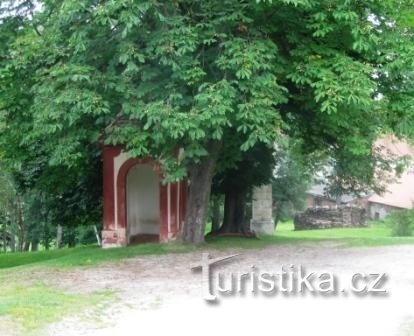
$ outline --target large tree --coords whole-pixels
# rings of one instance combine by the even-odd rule
[[[239,144],[233,140],[233,148],[226,148],[226,155],[219,158],[217,171],[213,179],[213,193],[216,199],[220,199],[220,195],[224,195],[224,210],[223,221],[218,225],[213,225],[211,234],[242,234],[250,236],[252,234],[250,230],[250,219],[249,212],[247,208],[248,198],[252,196],[252,187],[259,186],[270,183],[272,179],[277,159],[274,148],[265,146],[264,144],[257,144],[243,153],[238,161],[229,166],[227,162],[235,160],[227,160],[228,156],[236,157],[236,152],[240,153]],[[216,221],[217,214],[212,221]],[[217,208],[218,203],[214,204]]]
[[[2,142],[14,144],[14,150],[26,156],[41,153],[49,158],[49,164],[75,167],[85,161],[93,146],[101,139],[109,143],[124,144],[131,156],[151,156],[162,161],[167,180],[176,180],[187,176],[190,184],[183,236],[184,241],[203,242],[205,220],[211,185],[218,157],[228,154],[226,141],[235,141],[241,153],[260,143],[270,147],[288,137],[302,140],[302,153],[321,151],[334,158],[346,155],[365,162],[372,173],[377,165],[371,144],[382,131],[409,125],[413,119],[407,109],[407,99],[412,102],[411,85],[413,42],[406,14],[412,1],[332,0],[276,0],[272,1],[238,0],[171,1],[129,0],[106,1],[90,0],[43,0],[41,13],[26,16],[1,63],[0,111],[8,128]],[[228,163],[240,161],[240,153],[227,156]],[[179,161],[176,154],[179,148],[184,149]]]

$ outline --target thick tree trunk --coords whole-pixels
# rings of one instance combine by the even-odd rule
[[[56,243],[56,247],[57,249],[61,248],[62,237],[63,233],[63,229],[61,225],[59,224],[58,223],[57,228]]]
[[[217,155],[220,147],[219,143],[210,143],[207,149],[209,154],[204,157],[196,164],[192,165],[189,169],[189,179],[190,181],[184,225],[182,235],[182,240],[185,242],[199,244],[204,242],[205,223],[210,195],[212,181]]]
[[[246,227],[246,218],[245,214],[246,204],[246,200],[247,190],[232,190],[225,193],[225,197],[224,212],[223,224],[218,232],[219,234],[240,233],[246,233],[249,231]]]
[[[25,230],[25,226],[23,212],[23,201],[21,197],[18,197],[16,203],[16,219],[18,230],[18,251],[21,252],[24,250],[25,234],[26,234]]]
[[[277,210],[274,220],[275,231],[277,229],[278,221],[279,223],[280,219],[278,211]]]
[[[69,229],[68,227],[67,234],[68,232],[67,237],[68,247],[70,247],[71,248],[76,246],[76,232],[75,228],[71,227]]]
[[[24,252],[28,252],[30,248],[30,241],[25,241],[24,244],[23,248]]]
[[[38,251],[39,242],[38,239],[33,239],[31,243],[31,251]]]
[[[51,245],[51,242],[49,237],[46,237],[43,241],[44,246],[46,250],[49,250]]]
[[[3,230],[2,234],[3,240],[3,252],[6,252],[7,250],[7,245],[8,241],[7,230],[6,223],[4,223],[2,228]]]

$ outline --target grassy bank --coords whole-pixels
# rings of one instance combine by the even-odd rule
[[[154,255],[172,253],[179,253],[191,251],[194,247],[174,243],[168,244],[158,244],[153,243],[149,244],[142,244],[123,248],[103,249],[97,246],[88,246],[71,248],[57,249],[46,251],[19,253],[0,254],[0,269],[5,269],[13,267],[28,265],[38,265],[56,267],[89,266],[95,265],[107,261],[115,261],[140,255]]]

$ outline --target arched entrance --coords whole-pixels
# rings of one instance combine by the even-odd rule
[[[127,235],[128,243],[133,243],[155,241],[159,241],[160,229],[160,178],[158,173],[154,170],[152,165],[148,163],[138,163],[129,169],[126,181],[127,188],[126,189],[127,198],[126,202],[127,222]]]
[[[124,152],[122,146],[103,146],[103,221],[102,242],[103,248],[125,246],[129,243],[150,242],[167,242],[175,239],[182,229],[185,210],[187,191],[187,182],[163,183],[163,176],[161,168],[158,162],[148,157],[142,158],[132,158]]]

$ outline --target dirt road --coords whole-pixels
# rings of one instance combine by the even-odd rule
[[[202,275],[189,270],[192,266],[201,262],[202,253],[173,254],[161,256],[143,256],[117,263],[93,268],[63,271],[55,276],[41,276],[53,285],[78,293],[87,293],[104,290],[114,291],[118,299],[110,304],[103,304],[101,309],[65,318],[60,322],[48,327],[44,334],[56,336],[75,336],[137,335],[143,332],[156,330],[157,334],[176,332],[180,334],[210,334],[218,332],[244,335],[261,332],[282,332],[286,335],[397,335],[414,336],[414,246],[401,246],[358,248],[345,248],[329,243],[318,244],[273,246],[258,250],[245,250],[231,249],[209,252],[212,258],[234,254],[240,255],[215,269],[215,273],[250,272],[254,269],[279,274],[283,267],[302,265],[309,272],[321,273],[332,272],[341,283],[347,284],[354,273],[386,273],[388,279],[383,285],[388,293],[379,295],[358,295],[340,292],[328,296],[310,293],[282,295],[278,294],[266,296],[248,293],[229,296],[218,296],[219,301],[211,305],[202,299]]]

